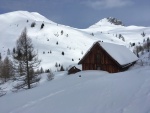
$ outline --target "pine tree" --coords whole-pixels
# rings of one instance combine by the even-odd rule
[[[29,89],[33,87],[33,83],[35,83],[39,81],[41,79],[34,73],[34,69],[38,68],[38,65],[39,67],[41,61],[38,59],[38,55],[34,50],[34,49],[31,38],[28,37],[27,33],[27,29],[25,28],[22,32],[18,40],[17,39],[17,43],[16,46],[17,50],[16,54],[13,55],[15,62],[15,66],[18,73],[20,70],[20,68],[24,77],[19,78],[22,82],[18,84],[14,87],[16,89],[25,88]]]
[[[34,22],[32,22],[31,25],[31,27],[35,27],[36,23]]]
[[[58,65],[56,61],[55,67],[58,67]]]
[[[64,69],[63,64],[60,68],[60,71],[64,71]]]
[[[94,33],[91,33],[92,36],[94,36]]]
[[[43,29],[44,25],[44,23],[41,24],[41,29]]]
[[[62,55],[64,55],[64,52],[62,52]]]
[[[10,55],[10,51],[8,47],[7,54],[8,55]]]
[[[3,63],[0,57],[0,78],[2,78],[2,67]],[[0,56],[1,58],[1,53]]]
[[[40,73],[44,73],[44,71],[42,67],[41,66]]]
[[[2,58],[1,53],[0,52],[0,62]]]
[[[61,35],[63,35],[63,30],[61,30]]]
[[[51,71],[48,69],[44,71],[46,72],[44,73],[49,73]]]
[[[144,33],[141,33],[142,36],[145,37],[146,33],[142,32]]]
[[[17,53],[16,52],[15,48],[13,48],[13,54]]]
[[[150,49],[150,40],[148,36],[147,41],[147,50],[149,53]]]

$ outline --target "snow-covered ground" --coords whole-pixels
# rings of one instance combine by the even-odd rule
[[[55,73],[56,79],[50,81],[46,81],[46,77],[44,74],[42,80],[39,85],[39,86],[29,90],[21,91],[17,93],[11,93],[11,92],[0,98],[0,112],[3,113],[51,113],[49,112],[56,113],[150,113],[150,66],[144,66],[142,67],[133,69],[125,72],[110,74],[106,72],[100,71],[82,71],[73,75],[66,75],[66,72],[62,73]],[[78,76],[81,75],[81,77]]]

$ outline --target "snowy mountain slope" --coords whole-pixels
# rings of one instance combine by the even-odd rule
[[[120,34],[124,37],[126,45],[128,45],[130,42],[133,43],[143,42],[144,39],[147,39],[147,37],[150,37],[150,27],[137,26],[133,25],[129,26],[117,25],[115,25],[108,20],[108,18],[105,18],[103,19],[86,29],[83,30],[87,32],[92,32],[96,35],[103,34],[107,35],[109,37],[111,36],[112,39],[119,38],[119,34]],[[144,32],[146,35],[144,38],[141,34]]]
[[[27,27],[29,37],[32,38],[33,44],[35,46],[35,50],[37,50],[39,54],[39,58],[43,60],[42,61],[41,65],[44,69],[51,68],[54,70],[58,70],[54,67],[56,62],[59,64],[65,66],[63,67],[68,67],[69,65],[78,63],[79,61],[82,57],[95,41],[99,40],[103,40],[104,42],[108,42],[125,45],[125,46],[129,47],[129,42],[142,42],[145,37],[149,36],[150,30],[149,28],[132,26],[127,27],[119,25],[110,24],[110,22],[105,19],[103,19],[97,24],[90,27],[86,29],[81,29],[73,28],[69,26],[61,25],[53,22],[49,20],[43,16],[37,13],[32,13],[25,11],[14,11],[16,12],[12,12],[0,15],[0,52],[3,58],[7,55],[7,52],[8,48],[12,51],[13,47],[15,47],[16,40],[17,40],[21,33],[24,28]],[[125,39],[125,41],[116,37],[116,33],[119,37],[119,33],[123,35]],[[140,36],[142,31],[146,32],[146,36],[144,37]],[[31,25],[34,21],[36,23],[35,27],[31,27]],[[40,29],[42,23],[44,23],[44,28]],[[90,35],[94,32],[94,36]],[[64,52],[64,55],[62,55],[62,52]],[[60,33],[63,31],[63,34]]]
[[[0,30],[0,53],[2,54],[3,58],[6,56],[8,48],[12,51],[13,47],[15,47],[16,40],[17,40],[21,33],[25,26],[26,28],[27,26],[29,38],[32,38],[33,43],[35,47],[35,50],[38,50],[40,60],[41,58],[42,60],[42,64],[43,68],[47,68],[54,67],[56,62],[59,64],[63,65],[68,66],[72,63],[77,63],[82,56],[81,52],[87,50],[89,46],[93,43],[94,39],[90,39],[90,35],[88,36],[82,32],[79,31],[74,28],[62,25],[59,25],[53,22],[49,21],[39,14],[19,11],[20,12],[13,12],[6,14],[1,15],[0,17],[0,21],[1,21],[0,25],[3,26]],[[41,25],[44,20],[44,28],[40,30]],[[31,27],[31,25],[34,21],[36,23],[35,27]],[[64,50],[65,55],[63,57],[62,53]],[[63,30],[63,34],[61,36],[61,34],[62,29]],[[51,51],[53,53],[47,53]],[[58,45],[56,44],[58,41]],[[87,47],[87,48],[84,47],[88,46]],[[45,52],[45,54],[42,53]],[[87,39],[86,41],[84,40]],[[71,60],[73,59],[74,61]]]
[[[59,79],[55,79],[49,82],[45,82],[37,87],[30,90],[23,91],[16,93],[11,93],[4,96],[0,98],[0,112],[5,113],[50,113],[48,112],[57,113],[101,113],[99,112],[106,113],[150,113],[150,78],[149,74],[150,72],[149,67],[143,67],[141,68],[135,69],[125,72],[113,74],[109,74],[105,72],[99,71],[83,71],[73,75],[67,76],[67,75]],[[81,75],[81,77],[78,76]]]

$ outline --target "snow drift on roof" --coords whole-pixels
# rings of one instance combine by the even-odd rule
[[[109,43],[103,42],[99,42],[100,46],[115,60],[121,65],[125,65],[133,62],[137,60],[138,60],[137,56],[129,50],[129,49],[122,45],[120,45]]]

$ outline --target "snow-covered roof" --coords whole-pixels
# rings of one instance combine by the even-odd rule
[[[68,69],[69,70],[73,67],[75,66],[77,68],[81,70],[82,70],[82,65],[70,65]]]
[[[112,44],[114,43],[99,42],[100,46],[115,60],[121,65],[125,65],[133,62],[139,59],[138,58],[138,57],[126,47],[122,45]]]
[[[112,58],[122,66],[126,65],[138,60],[138,57],[126,47],[124,45],[120,45],[111,43],[98,41],[99,42],[95,42],[92,46],[83,57],[79,63],[79,65],[83,58],[87,56],[86,55],[90,52],[94,45],[98,43]]]

